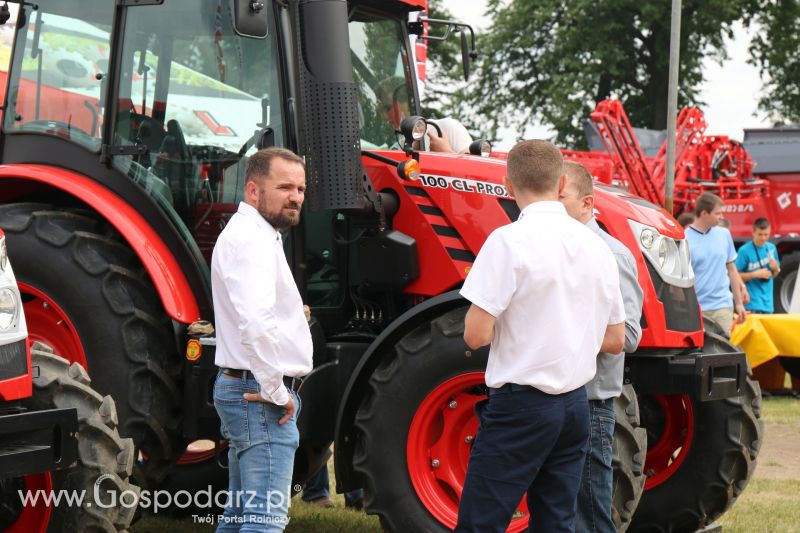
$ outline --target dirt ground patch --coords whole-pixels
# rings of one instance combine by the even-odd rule
[[[755,476],[764,479],[791,480],[800,480],[800,415],[800,400],[792,398],[766,398],[763,403],[763,415],[765,422],[765,436],[759,456]]]

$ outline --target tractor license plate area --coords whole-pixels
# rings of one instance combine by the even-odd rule
[[[0,417],[0,478],[9,478],[40,473],[67,467],[77,460],[78,447],[75,435],[78,429],[77,410],[73,408],[68,408],[10,414]]]
[[[739,395],[746,379],[747,365],[745,354],[740,352],[713,354],[704,355],[695,359],[695,374],[701,376],[698,397],[701,401],[709,401],[732,397]]]
[[[625,382],[633,385],[638,393],[655,394],[688,394],[700,401],[711,401],[738,396],[745,383],[747,371],[747,361],[744,353],[739,352],[712,354],[662,355],[653,354],[626,356]]]

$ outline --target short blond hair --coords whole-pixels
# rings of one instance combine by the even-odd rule
[[[563,157],[560,150],[550,142],[542,140],[527,140],[517,143],[509,152],[507,160],[507,174],[512,185],[515,189],[527,191],[536,194],[546,193],[556,190],[558,186],[559,178],[563,175],[564,167]]]
[[[594,196],[593,178],[587,168],[580,163],[573,161],[564,161],[564,172],[567,178],[568,182],[574,184],[580,198],[587,196]]]

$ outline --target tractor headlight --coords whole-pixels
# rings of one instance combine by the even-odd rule
[[[8,288],[0,289],[0,331],[8,331],[16,322],[19,310],[19,300],[15,292]]]
[[[417,116],[410,116],[402,119],[400,126],[400,130],[401,132],[409,143],[415,141],[422,139],[425,135],[427,131],[427,123],[424,118]]]
[[[690,262],[688,245],[685,239],[674,239],[660,234],[656,229],[634,221],[628,220],[644,255],[665,283],[683,288],[692,286],[694,281],[694,275]]]

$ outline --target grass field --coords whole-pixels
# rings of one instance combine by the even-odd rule
[[[800,533],[800,433],[800,400],[793,398],[769,398],[764,400],[762,415],[766,425],[766,437],[759,459],[759,464],[754,476],[740,498],[719,522],[723,527],[723,533]],[[345,509],[342,495],[333,495],[338,509],[321,509],[304,503],[298,498],[293,499],[290,511],[291,521],[286,531],[290,533],[365,533],[380,532],[380,527],[377,518]],[[131,533],[184,533],[195,532],[204,533],[214,531],[214,526],[196,523],[191,517],[180,519],[146,516],[131,528]]]

